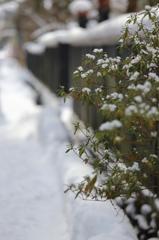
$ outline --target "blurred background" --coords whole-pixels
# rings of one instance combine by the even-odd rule
[[[0,53],[0,61],[3,61],[5,53],[8,58],[14,58],[18,60],[22,67],[27,67],[34,76],[46,86],[50,90],[55,93],[59,90],[59,86],[64,86],[67,93],[73,84],[72,79],[72,74],[76,68],[82,65],[83,56],[88,53],[92,53],[95,48],[102,48],[109,56],[113,58],[120,55],[118,48],[119,44],[118,40],[124,25],[131,13],[142,11],[146,5],[152,6],[159,2],[151,0],[60,0],[0,0],[0,49],[4,49]],[[74,111],[82,121],[91,125],[93,129],[97,129],[103,120],[99,112],[94,106],[82,105],[79,101],[73,100],[72,106]],[[142,229],[144,232],[140,239],[145,240],[153,234],[157,235],[158,227],[158,216],[156,213],[156,227],[152,233],[148,232],[151,226],[148,226],[146,230]],[[31,87],[36,91],[36,102],[39,106],[43,104],[42,93],[38,92],[32,81],[32,76],[27,81]],[[155,178],[151,180],[152,186],[155,186],[154,192],[159,197],[159,181]],[[135,147],[124,145],[122,150],[131,152]],[[115,83],[113,79],[107,79],[107,84],[116,87]],[[125,49],[121,57],[126,58],[130,53]],[[108,87],[105,94],[110,94],[112,90]],[[135,30],[135,27],[131,25],[131,29]],[[149,26],[148,20],[145,25]]]
[[[0,0],[0,48],[4,47],[9,40],[10,44],[12,42],[13,49],[12,54],[22,62],[24,57],[22,54],[21,46],[26,42],[35,41],[37,37],[47,32],[56,30],[61,29],[66,29],[74,27],[79,24],[82,28],[92,27],[99,22],[104,21],[110,18],[114,18],[119,15],[126,13],[141,11],[145,5],[153,5],[153,0],[73,0],[75,1],[69,0]]]

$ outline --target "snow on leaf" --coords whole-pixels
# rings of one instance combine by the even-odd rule
[[[81,76],[82,78],[86,78],[87,77],[87,73],[82,73]]]
[[[90,94],[89,93],[92,91],[90,89],[85,87],[85,88],[82,89],[82,92]]]
[[[106,122],[102,124],[101,125],[99,129],[102,131],[108,130],[107,131],[113,130],[113,129],[122,127],[122,123],[121,122],[117,120],[113,120],[112,122]]]
[[[101,77],[103,75],[99,72],[97,72],[97,77]]]
[[[135,89],[136,90],[140,90],[144,93],[148,93],[151,89],[152,86],[150,82],[148,81],[147,81],[143,84],[138,84]]]
[[[151,9],[152,8],[148,5],[146,5],[145,8],[145,10],[150,11]]]
[[[139,55],[137,55],[136,58],[134,58],[131,62],[131,64],[135,64],[139,62],[141,60],[141,56]]]
[[[154,115],[159,115],[159,113],[156,107],[154,106],[148,111],[147,116],[148,118],[149,116],[149,118],[153,116]]]
[[[126,116],[130,116],[135,113],[138,113],[138,110],[136,106],[135,105],[132,105],[128,106],[125,110],[125,114]]]
[[[151,137],[156,137],[157,136],[157,132],[155,130],[154,132],[150,132]]]
[[[96,88],[95,91],[97,93],[102,92],[102,89],[100,88]]]
[[[135,96],[134,99],[135,101],[141,103],[142,101],[142,97],[140,96]]]
[[[97,65],[103,64],[104,62],[104,60],[102,59],[98,59],[97,61]]]
[[[100,109],[105,110],[111,110],[109,111],[114,112],[116,110],[117,106],[114,104],[105,104],[107,103],[103,104],[102,108]]]
[[[136,162],[134,162],[132,166],[133,167],[128,167],[128,170],[135,171],[140,171],[139,164]]]
[[[102,68],[104,68],[108,67],[108,64],[104,63],[106,64],[102,64]]]
[[[145,157],[142,159],[142,163],[148,163],[148,161],[146,157]]]
[[[159,76],[156,75],[156,73],[152,73],[152,72],[148,74],[150,78],[154,79],[156,82],[159,82]]]
[[[86,58],[87,57],[90,59],[94,60],[95,58],[95,56],[91,54],[86,54]]]
[[[154,54],[158,51],[156,50],[152,47],[148,45],[146,46],[147,50],[148,51]]]
[[[130,80],[136,80],[138,78],[139,74],[139,72],[135,71],[137,72],[134,72],[132,76],[131,75]]]
[[[97,49],[97,48],[92,51],[95,53],[102,53],[103,51],[103,49]]]
[[[81,66],[79,66],[78,69],[81,73],[83,71],[83,67]]]

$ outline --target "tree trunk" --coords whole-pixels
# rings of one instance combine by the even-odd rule
[[[99,22],[105,21],[105,20],[109,19],[110,5],[110,1],[108,0],[98,0],[98,4],[99,16]]]
[[[137,10],[137,4],[138,0],[129,0],[129,1],[127,12],[129,13],[138,11]]]
[[[155,4],[159,3],[159,0],[149,0],[149,5],[152,6],[157,5]]]

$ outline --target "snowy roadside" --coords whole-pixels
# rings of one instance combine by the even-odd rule
[[[69,217],[70,225],[72,228],[71,232],[73,240],[102,240],[106,239],[115,240],[120,239],[124,240],[133,239],[137,239],[134,231],[129,221],[122,211],[116,205],[115,209],[109,201],[105,202],[97,202],[83,201],[80,199],[74,199],[74,195],[69,192],[64,197],[66,202],[67,208],[67,213]],[[92,174],[92,169],[90,166],[83,164],[79,158],[77,158],[73,152],[65,153],[68,143],[68,139],[76,141],[81,141],[82,137],[79,132],[76,137],[73,133],[74,131],[73,122],[80,121],[74,113],[72,109],[72,103],[68,98],[66,103],[64,104],[62,99],[58,99],[44,86],[40,83],[32,76],[32,83],[35,85],[39,92],[41,92],[43,101],[47,106],[54,102],[54,96],[59,103],[60,111],[60,119],[64,125],[63,125],[65,129],[60,137],[58,134],[58,138],[67,135],[67,137],[64,141],[57,139],[61,142],[60,145],[61,149],[57,153],[59,161],[55,161],[54,164],[56,168],[62,177],[61,186],[65,191],[65,184],[76,183],[78,182],[86,175]],[[49,127],[47,131],[48,123],[47,124],[49,114],[43,114],[42,127],[41,131],[47,134],[49,129],[52,129],[52,134],[54,134],[55,129]],[[50,141],[50,156],[53,156],[54,152],[52,148],[52,141]],[[49,124],[53,125],[52,120]],[[45,136],[45,139],[48,139],[48,136]],[[65,130],[67,132],[64,134]],[[58,148],[58,142],[57,145]]]
[[[64,194],[65,184],[79,181],[83,175],[91,174],[92,168],[82,163],[72,152],[65,154],[66,148],[72,133],[67,131],[69,126],[67,120],[69,116],[72,118],[70,105],[65,106],[46,88],[40,83],[25,69],[21,69],[13,59],[3,60],[0,64],[0,103],[1,107],[0,126],[0,150],[1,154],[0,163],[0,209],[1,213],[0,218],[0,238],[4,240],[36,240],[49,240],[53,239],[58,240],[115,240],[119,239],[126,240],[133,240],[137,239],[128,219],[121,210],[117,213],[110,202],[89,202],[78,199],[75,200],[72,193]],[[41,94],[43,105],[35,105],[36,92],[25,82],[29,81],[35,86],[37,91]]]

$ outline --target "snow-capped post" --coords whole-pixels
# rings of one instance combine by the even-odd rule
[[[86,28],[88,20],[88,12],[92,9],[93,5],[92,5],[91,1],[87,0],[74,0],[74,2],[73,0],[69,6],[69,9],[72,14],[76,16],[80,27],[85,28]]]
[[[130,4],[129,0],[121,0],[115,1],[117,0],[111,0],[110,3],[110,18],[114,18],[118,16],[127,12],[129,7],[129,2]]]
[[[110,5],[109,0],[98,0],[98,4],[99,18],[99,22],[101,22],[109,19]]]

